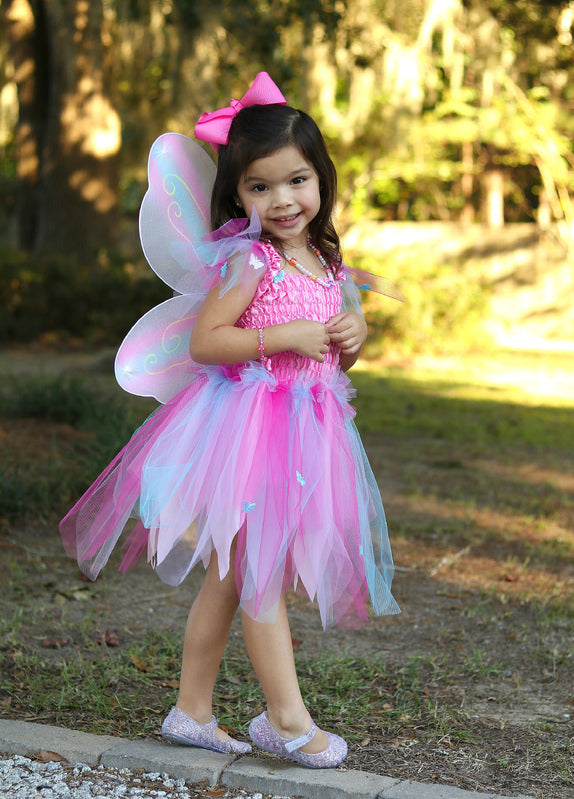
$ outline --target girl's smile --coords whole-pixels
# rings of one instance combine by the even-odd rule
[[[237,188],[237,197],[249,218],[256,209],[264,232],[278,239],[283,243],[297,246],[306,243],[309,224],[317,214],[320,208],[319,180],[316,171],[295,146],[289,144],[268,156],[253,161],[243,175]]]

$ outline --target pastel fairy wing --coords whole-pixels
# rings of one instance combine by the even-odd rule
[[[353,311],[362,312],[362,299],[359,289],[364,290],[372,291],[399,301],[404,301],[404,297],[398,289],[391,281],[386,278],[378,276],[364,270],[352,268],[344,265],[344,274],[346,279],[342,281],[341,287],[342,299],[342,307],[343,311]]]
[[[233,286],[241,284],[253,290],[265,273],[268,266],[267,255],[258,240],[260,233],[258,220],[253,220],[246,228],[246,220],[228,230],[222,244],[219,231],[198,243],[186,244],[185,259],[189,260],[191,250],[201,265],[202,276],[198,277],[199,267],[192,269],[186,283],[187,293],[176,295],[147,312],[129,331],[116,355],[115,372],[117,381],[124,390],[140,396],[153,396],[164,404],[193,380],[195,362],[190,357],[190,342],[192,330],[209,288],[219,284],[221,296]]]
[[[140,237],[144,254],[152,268],[164,282],[180,293],[189,293],[209,285],[210,275],[204,264],[190,246],[182,255],[182,248],[200,240],[210,232],[210,199],[216,172],[216,166],[206,151],[190,138],[176,133],[165,133],[152,144],[148,161],[148,175],[149,187],[142,202],[139,220]]]
[[[346,267],[347,270],[358,289],[372,291],[402,302],[404,297],[397,287],[388,279],[384,277],[376,275],[367,271],[355,268]]]
[[[121,345],[115,360],[115,374],[117,382],[127,392],[141,396],[152,396],[162,403],[166,402],[191,382],[195,364],[190,357],[190,337],[195,319],[204,300],[204,294],[185,294],[173,297],[148,311],[131,329]]]
[[[142,202],[139,220],[140,238],[144,254],[153,270],[179,294],[206,293],[215,283],[222,283],[223,293],[240,279],[247,281],[252,270],[250,266],[252,246],[259,240],[261,229],[258,217],[234,219],[214,232],[210,231],[210,200],[217,167],[208,154],[193,140],[181,134],[167,133],[159,137],[151,147],[148,163],[149,187]]]
[[[115,371],[117,381],[124,390],[140,396],[154,396],[161,402],[166,402],[191,380],[192,363],[189,352],[189,343],[194,320],[212,281],[212,276],[202,262],[194,256],[193,249],[182,258],[179,248],[200,240],[209,233],[210,198],[216,171],[215,163],[198,144],[187,137],[176,133],[165,133],[152,144],[148,161],[148,188],[141,205],[139,220],[140,239],[145,257],[152,268],[160,278],[182,296],[177,296],[150,310],[134,325],[125,338],[116,356]]]
[[[189,352],[191,333],[198,312],[209,290],[218,284],[222,295],[237,283],[252,284],[261,279],[267,265],[259,241],[261,226],[257,217],[232,220],[217,231],[211,232],[209,224],[210,200],[216,169],[212,160],[196,142],[181,134],[165,133],[152,144],[148,164],[149,187],[140,210],[140,235],[143,251],[151,267],[178,295],[150,310],[129,331],[118,352],[115,365],[116,378],[122,389],[137,395],[154,397],[165,403],[193,379],[194,365]]]

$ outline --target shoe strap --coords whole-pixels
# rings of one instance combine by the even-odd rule
[[[317,731],[316,725],[313,721],[309,732],[295,739],[283,739],[283,741],[286,751],[290,753],[304,746],[312,740]]]

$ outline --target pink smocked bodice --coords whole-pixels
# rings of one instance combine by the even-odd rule
[[[269,266],[257,289],[252,302],[237,321],[236,326],[247,329],[262,328],[299,319],[306,319],[325,323],[341,311],[341,299],[340,280],[346,278],[342,273],[331,288],[324,286],[305,275],[287,272],[281,270],[281,257],[271,244],[262,243]],[[271,372],[280,380],[328,378],[337,370],[339,359],[339,348],[332,344],[322,363],[290,351],[281,352],[270,356]]]

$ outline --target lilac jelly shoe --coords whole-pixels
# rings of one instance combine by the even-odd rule
[[[162,737],[174,743],[199,747],[222,753],[251,754],[252,748],[250,744],[241,742],[234,739],[221,739],[216,734],[218,726],[215,717],[208,724],[200,724],[175,705],[164,720],[161,731]]]
[[[249,734],[253,742],[260,748],[266,751],[286,757],[304,766],[311,768],[332,768],[338,766],[346,757],[348,748],[345,739],[331,733],[327,733],[328,743],[327,748],[318,753],[306,753],[299,750],[313,739],[317,731],[314,721],[308,733],[295,739],[283,738],[274,728],[268,719],[267,712],[264,712],[252,720],[249,729]]]

